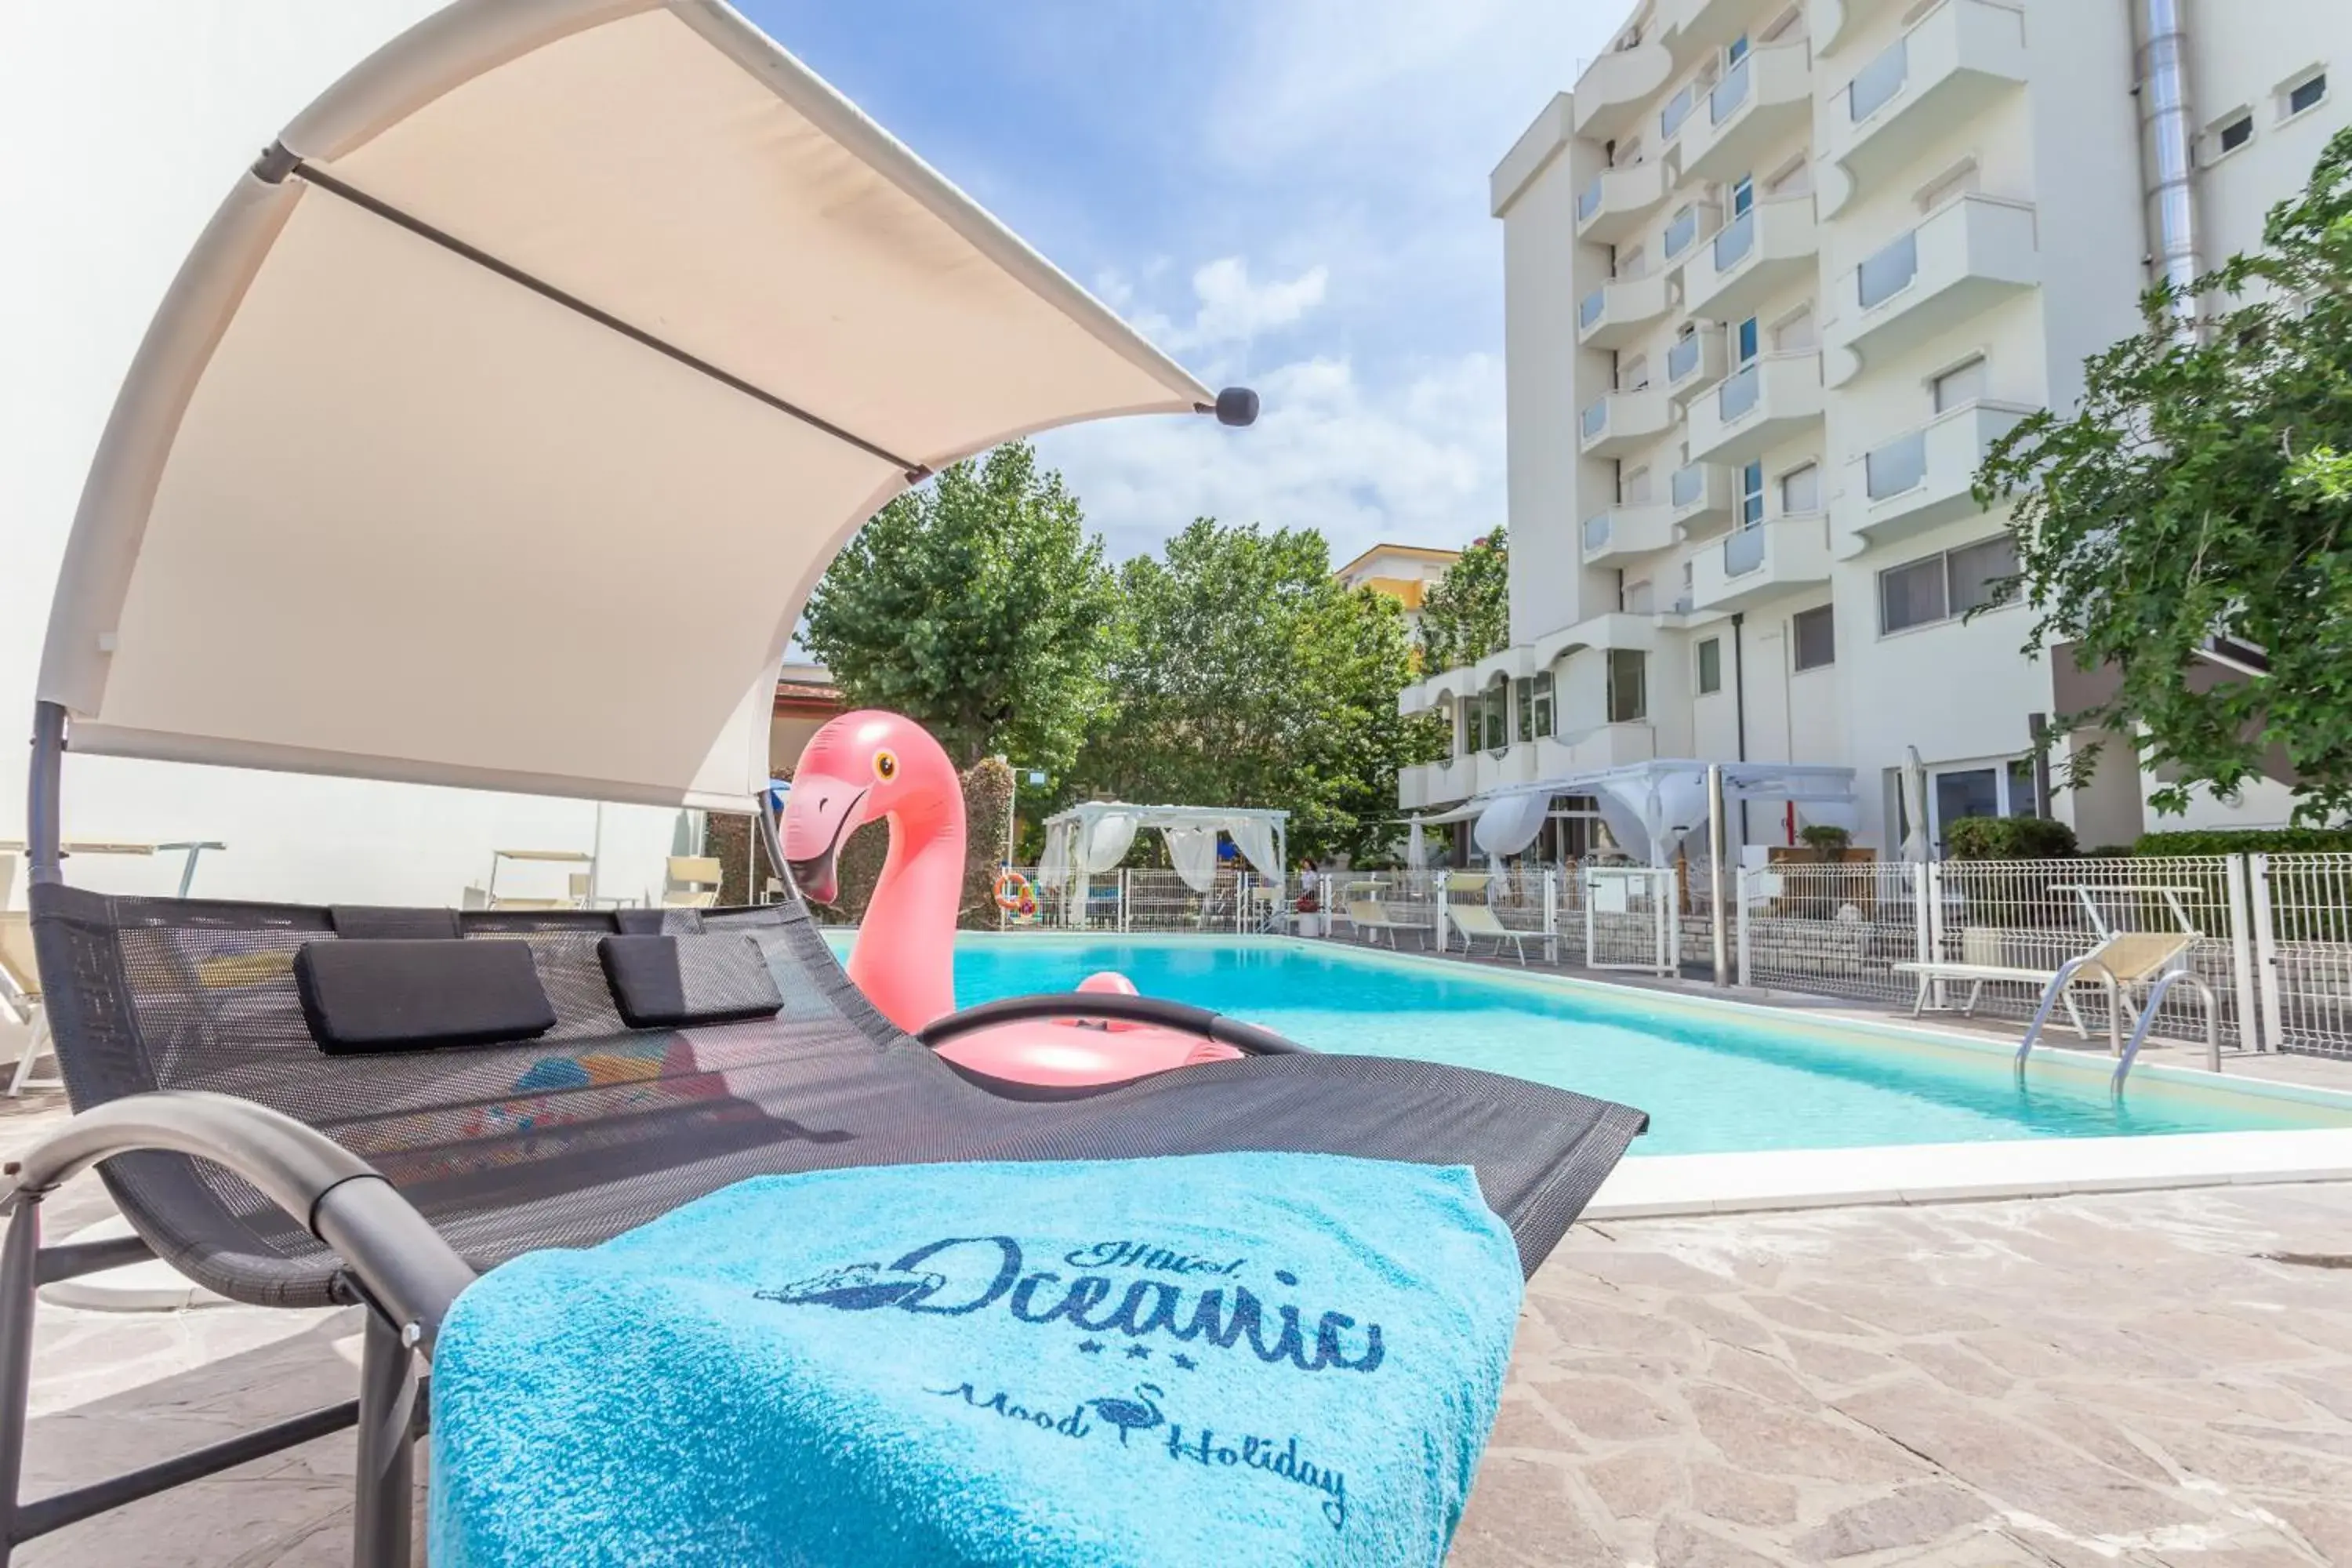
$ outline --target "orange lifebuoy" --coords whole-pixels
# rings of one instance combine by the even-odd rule
[[[1008,868],[998,875],[992,889],[993,900],[1001,909],[1010,913],[1024,914],[1034,913],[1036,908],[1034,888],[1021,872]]]

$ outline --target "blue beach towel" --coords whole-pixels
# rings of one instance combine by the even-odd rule
[[[1498,1403],[1521,1291],[1516,1251],[1469,1171],[1321,1156],[1241,1154],[1085,1163],[952,1164],[829,1172],[745,1181],[591,1250],[530,1253],[488,1273],[459,1299],[442,1330],[432,1370],[430,1538],[435,1568],[548,1564],[1434,1564],[1443,1558]]]

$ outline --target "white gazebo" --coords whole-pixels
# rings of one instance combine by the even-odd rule
[[[1039,883],[1048,890],[1068,888],[1065,922],[1078,923],[1087,906],[1089,878],[1117,868],[1140,830],[1161,831],[1175,871],[1194,893],[1206,893],[1214,884],[1219,834],[1232,838],[1244,860],[1279,893],[1286,883],[1287,812],[1255,808],[1138,805],[1114,801],[1089,801],[1066,809],[1047,818],[1045,845],[1039,869]]]

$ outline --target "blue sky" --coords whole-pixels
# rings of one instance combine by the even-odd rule
[[[1119,557],[1150,548],[1195,515],[1322,528],[1340,561],[1381,538],[1454,546],[1504,520],[1500,226],[1487,213],[1487,174],[1528,121],[1622,19],[1620,0],[901,0],[856,6],[832,0],[736,0],[755,21],[1074,276],[1109,301],[1213,385],[1244,381],[1264,394],[1266,412],[1256,430],[1228,433],[1207,421],[1129,420],[1054,434],[1043,443]]]

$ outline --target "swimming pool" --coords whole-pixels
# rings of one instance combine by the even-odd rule
[[[2352,1126],[2352,1111],[2324,1100],[2137,1073],[2121,1104],[2108,1095],[2105,1062],[2040,1058],[2021,1085],[2005,1054],[1911,1031],[1850,1027],[1821,1020],[1597,984],[1577,984],[1367,953],[1326,943],[1263,939],[1097,939],[1025,934],[960,937],[955,959],[958,1005],[1072,987],[1088,973],[1115,968],[1148,994],[1193,1003],[1265,1026],[1319,1050],[1423,1058],[1504,1073],[1643,1108],[1652,1114],[1652,1130],[1634,1148],[1649,1155]],[[832,933],[845,954],[848,932]]]

